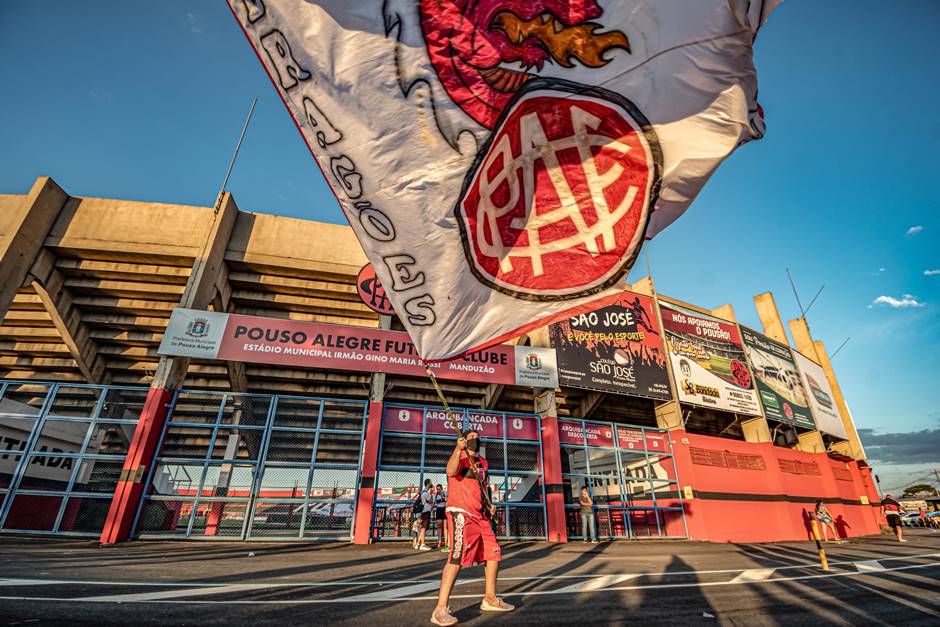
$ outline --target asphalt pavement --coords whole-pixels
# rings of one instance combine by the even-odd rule
[[[823,624],[940,625],[940,531],[908,531],[905,545],[886,535],[826,545],[831,569],[822,571],[813,543],[719,544],[697,542],[621,541],[597,544],[526,542],[506,543],[500,576],[499,592],[518,609],[510,614],[481,613],[482,567],[463,569],[450,606],[463,625],[627,625],[641,621],[646,625],[818,625]],[[195,625],[428,625],[445,554],[416,552],[408,544],[390,543],[360,546],[338,543],[296,544],[137,541],[106,548],[89,541],[42,538],[2,537],[0,541],[0,624]]]

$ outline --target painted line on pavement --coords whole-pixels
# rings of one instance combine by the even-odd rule
[[[642,576],[637,574],[628,574],[626,575],[611,575],[599,576],[581,583],[577,583],[558,589],[558,592],[568,592],[573,593],[594,591],[609,587]]]
[[[770,568],[764,569],[751,569],[743,571],[739,575],[732,579],[729,583],[747,583],[763,581],[770,578],[774,573],[776,569]]]
[[[756,585],[841,577],[852,577],[881,575],[890,572],[940,567],[940,562],[933,562],[926,564],[917,564],[888,568],[878,571],[851,571],[771,578],[762,581],[736,582],[731,580],[719,582],[695,582],[672,584],[655,584],[631,586],[615,586],[603,588],[592,592],[630,591],[639,590],[713,587],[735,585]],[[172,598],[157,600],[138,601],[160,604],[221,605],[294,605],[340,604],[369,602],[352,596],[340,599],[249,600],[242,599],[224,600],[177,600]],[[70,598],[48,597],[13,596],[0,596],[2,601],[24,601],[35,602],[40,601],[69,603],[104,602],[95,597]],[[546,596],[576,594],[586,591],[570,592],[559,590],[548,591],[504,592],[500,596],[511,597]],[[436,596],[410,597],[388,600],[373,600],[373,602],[416,601],[437,601]],[[451,599],[476,599],[481,596],[477,594],[451,595]],[[121,602],[126,602],[126,595]]]
[[[266,584],[231,584],[233,585],[195,588],[186,588],[145,593],[112,595],[85,597],[74,599],[78,601],[107,602],[142,602],[193,596],[204,596],[271,588]]]
[[[856,567],[859,572],[866,572],[881,571],[886,569],[879,561],[875,560],[865,560],[856,562]]]

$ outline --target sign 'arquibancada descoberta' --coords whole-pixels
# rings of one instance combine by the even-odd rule
[[[372,328],[288,320],[178,308],[173,311],[158,354],[254,363],[262,363],[322,369],[370,372],[426,377],[424,365],[408,335],[403,332]],[[436,376],[442,379],[551,388],[558,387],[554,348],[499,345],[460,358],[430,364]]]

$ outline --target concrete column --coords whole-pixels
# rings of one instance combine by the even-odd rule
[[[69,196],[50,177],[39,177],[12,216],[4,216],[0,223],[0,309],[0,320],[5,315],[17,292],[23,285],[30,269],[36,260],[53,225]]]
[[[174,392],[183,383],[189,363],[189,358],[163,356],[158,363],[144,407],[136,428],[100,539],[102,544],[114,544],[128,538],[145,487],[144,482],[157,452],[156,448],[166,420],[168,404]],[[230,193],[223,193],[217,204],[219,208],[213,215],[213,221],[206,240],[194,262],[190,276],[178,306],[193,309],[207,309],[216,294],[218,279],[224,267],[224,257],[239,209]]]
[[[826,453],[826,447],[821,433],[815,430],[798,434],[798,445],[794,448],[801,451],[813,453]]]
[[[732,322],[736,322],[736,319],[733,307],[731,304],[726,304],[710,311],[715,316]]]
[[[542,441],[543,465],[546,499],[546,529],[548,542],[568,542],[565,508],[560,447],[559,429],[557,417],[557,408],[554,390],[546,390],[535,400],[535,412],[540,416]]]
[[[382,423],[386,377],[385,373],[377,372],[372,374],[366,430],[360,470],[360,479],[356,506],[353,544],[368,544],[371,540],[371,531],[374,512],[376,474],[382,430]],[[380,315],[378,328],[383,329],[391,329],[391,316]]]
[[[753,298],[757,312],[763,328],[763,334],[781,343],[789,345],[785,330],[773,297],[772,293],[768,291]]]
[[[772,442],[772,433],[768,421],[763,417],[753,417],[741,422],[742,431],[747,442]]]

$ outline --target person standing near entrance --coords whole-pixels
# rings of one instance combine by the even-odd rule
[[[598,543],[593,508],[593,501],[589,494],[587,486],[581,488],[579,500],[581,521],[582,536],[583,542]]]
[[[431,516],[435,501],[433,484],[430,479],[426,479],[424,483],[424,488],[420,496],[422,506],[422,510],[420,520],[420,529],[418,538],[416,542],[416,549],[423,551],[428,551],[433,550],[426,543],[426,536],[430,526]]]
[[[446,495],[442,485],[438,483],[434,496],[435,500],[434,519],[437,526],[438,543],[436,548],[448,551],[449,547],[444,548],[446,540]]]
[[[478,453],[480,444],[478,432],[470,428],[458,438],[456,446],[447,463],[446,472],[448,478],[446,514],[448,519],[450,551],[442,573],[438,602],[432,614],[431,624],[446,626],[457,624],[458,620],[452,615],[448,606],[450,594],[462,567],[485,563],[485,578],[484,595],[480,607],[481,611],[505,612],[512,611],[514,607],[496,596],[496,586],[501,550],[488,518],[494,516],[497,509],[492,505],[488,506],[489,512],[484,512],[484,495],[480,487],[487,485],[488,462]]]
[[[906,542],[903,538],[902,525],[900,515],[902,505],[889,494],[882,499],[882,508],[889,525],[894,532],[899,542]]]

